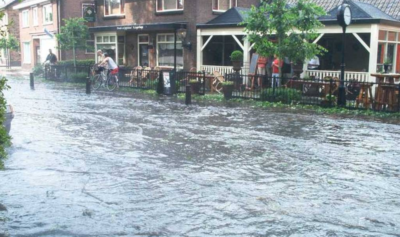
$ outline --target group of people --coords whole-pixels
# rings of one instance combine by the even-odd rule
[[[262,84],[263,76],[265,76],[265,74],[268,78],[272,78],[271,82],[271,86],[274,87],[279,87],[280,85],[280,73],[279,68],[283,69],[282,68],[284,64],[284,61],[278,58],[276,54],[272,57],[267,57],[259,56],[257,62],[257,75],[261,76],[262,77],[258,77],[258,86],[262,88]],[[320,65],[319,58],[315,55],[308,63],[308,69],[310,70],[314,70],[318,69]],[[254,87],[254,80],[253,78],[252,87],[253,89]]]

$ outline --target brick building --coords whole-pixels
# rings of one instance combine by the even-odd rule
[[[0,12],[4,13],[3,19],[0,22],[0,27],[8,26],[8,31],[6,36],[11,35],[19,39],[19,11],[12,9],[18,2],[18,0],[8,0],[4,1],[0,1]],[[21,66],[21,56],[18,50],[9,52],[11,54],[7,54],[6,50],[0,50],[0,66],[5,66],[9,61],[11,66]]]
[[[57,50],[57,43],[55,35],[59,32],[60,27],[63,23],[62,19],[67,19],[73,17],[82,17],[84,4],[92,4],[90,0],[24,0],[12,8],[19,11],[19,26],[21,46],[22,64],[22,68],[31,68],[36,65],[44,62],[51,48],[56,55],[57,55],[59,60],[71,59],[70,53],[65,51]],[[86,52],[81,51],[77,53],[77,59],[93,58],[94,51]]]
[[[174,53],[176,52],[177,68],[183,68],[188,69],[196,66],[197,31],[196,26],[199,23],[205,23],[211,20],[220,14],[233,7],[249,7],[253,4],[257,6],[261,0],[148,0],[144,1],[122,0],[95,0],[97,12],[95,26],[90,29],[94,34],[96,50],[102,50],[109,53],[120,65],[137,66],[137,65],[154,67],[156,66],[170,68],[174,67]],[[227,51],[232,51],[239,48],[234,45]],[[184,36],[185,33],[187,38],[178,36]]]

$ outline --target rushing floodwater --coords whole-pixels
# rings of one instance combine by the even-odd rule
[[[64,90],[51,85],[38,84],[35,91],[30,91],[28,81],[10,81],[12,90],[6,92],[7,101],[14,106],[16,113],[12,125],[13,144],[5,171],[0,171],[0,201],[9,211],[0,213],[0,236],[5,232],[12,236],[272,236],[400,236],[400,126],[380,123],[241,108],[186,106],[166,100],[153,100],[136,96],[128,98],[97,94],[85,95],[84,89]]]

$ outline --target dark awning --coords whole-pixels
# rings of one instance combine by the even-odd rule
[[[187,24],[187,22],[171,22],[169,23],[161,23],[139,24],[117,25],[109,26],[105,26],[91,27],[90,26],[89,31],[93,33],[97,32],[116,31],[138,32],[141,31],[150,31],[169,30],[173,30],[181,28],[186,28]]]

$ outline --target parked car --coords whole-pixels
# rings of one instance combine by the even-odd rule
[[[11,121],[13,120],[14,116],[14,111],[12,106],[11,105],[7,105],[6,108],[6,118],[3,124],[3,125],[6,129],[7,133],[9,134],[11,127]]]

